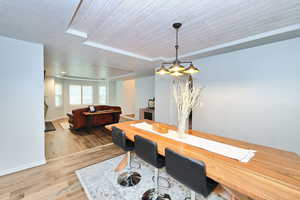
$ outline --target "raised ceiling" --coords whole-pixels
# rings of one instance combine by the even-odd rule
[[[24,1],[14,0],[0,1],[0,35],[41,43],[45,44],[45,66],[51,76],[66,70],[68,76],[96,78],[105,78],[120,77],[128,75],[153,73],[153,69],[159,65],[159,61],[171,59],[174,55],[174,31],[170,26],[175,22],[182,22],[183,26],[180,31],[180,54],[184,57],[190,57],[197,58],[276,41],[300,36],[300,0],[215,0],[187,0],[183,1],[175,0],[100,0],[74,0],[70,1],[52,0],[28,0]]]
[[[295,24],[300,23],[300,0],[232,0],[228,1],[194,0],[177,1],[163,0],[145,0],[141,1],[135,0],[93,1],[89,0],[82,2],[70,26],[71,29],[86,33],[88,40],[100,44],[128,51],[137,54],[152,58],[159,57],[174,57],[174,49],[173,49],[175,33],[171,26],[175,22],[182,22],[183,26],[180,31],[181,54],[184,54],[248,37],[257,34],[270,31]]]
[[[45,66],[48,75],[57,76],[63,71],[69,76],[76,77],[86,77],[96,79],[111,78],[120,76],[130,74],[134,71],[140,71],[139,66],[145,66],[147,62],[140,60],[106,51],[102,51],[88,46],[82,45],[82,39],[65,33],[74,14],[80,2],[79,0],[42,0],[28,0],[24,1],[16,0],[8,0],[6,1],[0,1],[0,35],[6,36],[27,41],[40,43],[44,44]],[[147,70],[152,69],[148,66]]]

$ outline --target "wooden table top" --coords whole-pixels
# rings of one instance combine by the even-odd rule
[[[111,113],[121,113],[121,111],[117,110],[99,110],[101,111],[91,112],[83,112],[83,115],[87,116],[94,115],[108,114]]]
[[[242,148],[249,149],[257,151],[254,157],[247,163],[243,163],[233,159],[199,148],[183,143],[140,129],[139,129],[129,125],[140,122],[154,123],[153,121],[147,120],[138,120],[119,123],[106,126],[110,131],[112,126],[116,126],[124,131],[126,135],[130,140],[134,141],[134,135],[140,135],[153,141],[157,142],[158,150],[161,155],[164,155],[164,149],[168,147],[188,157],[204,161],[206,165],[207,176],[213,179],[223,185],[250,197],[254,199],[275,200],[300,200],[300,157],[295,153],[276,149],[269,147],[244,142],[193,130],[189,130],[188,133],[193,135]],[[170,125],[166,125],[171,129],[175,130],[177,128]]]

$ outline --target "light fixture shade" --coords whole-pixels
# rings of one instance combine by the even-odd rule
[[[176,71],[169,73],[173,76],[180,76],[184,75],[184,73],[180,71]]]
[[[185,67],[181,65],[180,64],[179,62],[175,62],[175,63],[170,66],[172,67],[169,67],[169,71],[172,72],[180,72],[185,70]]]
[[[192,64],[190,64],[190,66],[183,72],[189,74],[193,74],[198,72],[201,71]]]
[[[168,74],[170,73],[168,69],[167,69],[163,66],[161,66],[156,72],[156,73],[161,75]]]

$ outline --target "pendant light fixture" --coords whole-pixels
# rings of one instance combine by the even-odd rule
[[[156,73],[162,75],[169,74],[175,76],[181,76],[185,74],[193,74],[199,72],[199,69],[194,66],[191,61],[185,61],[183,62],[178,59],[178,47],[179,49],[178,40],[178,32],[179,28],[183,25],[180,23],[174,23],[172,27],[176,29],[176,46],[175,44],[176,55],[175,60],[172,62],[166,62],[162,63],[160,68],[156,71]],[[186,68],[181,64],[191,64]],[[167,69],[164,65],[169,66]]]

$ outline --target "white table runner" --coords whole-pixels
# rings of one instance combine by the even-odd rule
[[[253,156],[254,156],[256,151],[254,150],[250,150],[241,148],[210,140],[195,136],[187,134],[187,136],[183,138],[180,138],[176,137],[176,131],[172,130],[169,130],[169,132],[165,134],[162,134],[152,129],[152,125],[148,123],[144,122],[141,123],[131,124],[131,126],[160,135],[171,139],[191,145],[197,147],[204,149],[208,151],[212,152],[231,158],[238,160],[245,163],[250,161]]]

